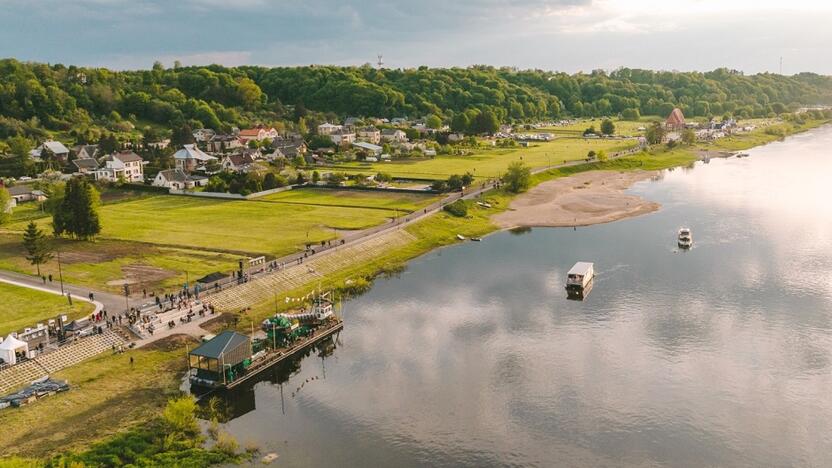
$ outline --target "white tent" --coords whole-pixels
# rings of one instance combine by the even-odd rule
[[[28,353],[28,344],[16,338],[10,334],[7,338],[0,343],[0,359],[9,364],[16,364],[17,361],[16,356],[16,352]]]

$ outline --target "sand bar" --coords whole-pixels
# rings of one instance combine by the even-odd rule
[[[612,171],[589,171],[571,176],[541,183],[512,201],[508,210],[492,217],[492,221],[502,228],[527,227],[556,227],[583,226],[610,222],[652,212],[659,209],[661,205],[623,192],[636,182],[656,177],[659,172],[637,171],[620,172]]]

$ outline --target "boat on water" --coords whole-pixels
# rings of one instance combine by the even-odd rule
[[[738,158],[742,158],[747,157],[750,155],[747,153],[740,153],[736,154],[737,159]]]
[[[476,242],[480,242],[482,239],[478,237],[472,237],[471,240]]]
[[[570,292],[581,292],[589,288],[594,277],[594,264],[590,262],[578,262],[567,272],[566,289]]]
[[[677,243],[680,248],[684,249],[688,249],[692,247],[692,236],[690,228],[683,227],[679,229],[678,234]]]

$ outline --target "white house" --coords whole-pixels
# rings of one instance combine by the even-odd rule
[[[179,169],[170,169],[166,170],[160,171],[155,178],[152,185],[177,190],[191,189],[197,186],[202,186],[206,185],[208,181],[208,177],[190,175]]]
[[[117,181],[121,178],[128,182],[139,183],[143,182],[144,178],[143,169],[144,161],[140,156],[131,151],[125,151],[111,154],[104,157],[101,161],[104,165],[95,171],[95,179],[113,182]]]
[[[251,167],[254,162],[254,158],[247,154],[233,154],[224,156],[220,164],[223,170],[235,172],[247,172]]]
[[[174,157],[176,168],[184,172],[191,172],[200,168],[213,161],[218,159],[205,153],[192,144],[188,145],[184,145],[184,147],[175,153],[173,157]]]
[[[330,139],[337,145],[346,144],[352,144],[355,140],[355,134],[353,133],[343,132],[339,131],[339,132],[329,134]]]
[[[327,122],[322,124],[317,127],[318,134],[323,135],[330,135],[334,133],[339,132],[343,130],[343,126],[331,124]]]
[[[93,159],[99,157],[99,152],[98,145],[80,145],[73,148],[75,152],[77,159]]]
[[[211,140],[215,136],[216,132],[211,129],[202,128],[197,130],[193,131],[193,135],[194,139],[198,142],[206,142]]]
[[[404,131],[397,129],[384,129],[381,133],[381,139],[384,141],[403,143],[408,141],[406,134]]]

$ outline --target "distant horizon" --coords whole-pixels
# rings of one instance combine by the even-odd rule
[[[376,62],[379,53],[390,68],[413,68],[423,65],[433,68],[464,67],[476,64],[497,64],[524,69],[558,70],[569,73],[622,67],[656,70],[701,71],[725,67],[749,74],[781,72],[788,76],[802,71],[832,76],[832,53],[824,45],[832,43],[832,4],[808,0],[733,0],[729,2],[718,0],[509,0],[425,0],[418,4],[397,0],[183,0],[173,3],[162,0],[3,0],[0,56],[16,57],[23,61],[71,64],[120,70],[147,69],[157,60],[168,66],[178,59],[184,65],[220,64],[226,66],[253,65],[274,67],[319,64],[350,66]]]
[[[720,69],[725,69],[739,72],[745,75],[768,74],[779,75],[778,71],[767,71],[749,72],[726,66],[718,66],[708,69],[671,69],[651,68],[623,65],[612,69],[602,68],[595,68],[571,71],[538,67],[522,67],[511,65],[499,65],[484,63],[475,63],[464,65],[456,65],[434,66],[424,64],[408,66],[395,67],[384,65],[383,70],[411,70],[426,67],[430,69],[444,69],[482,67],[491,67],[497,69],[511,68],[519,71],[538,70],[551,73],[563,73],[571,75],[582,74],[588,75],[595,71],[600,70],[608,74],[622,69],[639,70],[667,73],[708,73]],[[277,68],[328,67],[358,68],[369,65],[373,68],[378,68],[376,64],[368,62],[351,64],[347,63],[322,63],[274,64],[244,63],[231,65],[215,62],[193,63],[179,63],[183,67],[198,67],[219,66],[227,68],[246,67]],[[102,65],[60,62],[62,61],[51,62],[36,60],[29,60],[18,57],[0,57],[0,60],[12,59],[22,63],[71,66],[83,68],[97,68],[120,72],[143,71],[151,69],[156,61],[155,60],[148,65],[129,68],[120,68]],[[821,73],[809,70],[805,70],[782,74],[787,77],[808,73],[824,76],[832,76],[832,72],[828,73]],[[176,60],[167,63],[160,60],[165,69],[173,69],[175,64]]]

